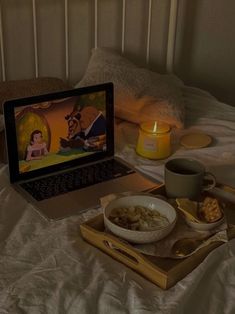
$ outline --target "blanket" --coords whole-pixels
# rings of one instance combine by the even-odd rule
[[[205,165],[207,170],[212,172],[216,177],[219,182],[230,185],[235,185],[235,147],[234,143],[235,135],[235,108],[223,103],[219,102],[208,93],[199,89],[185,86],[183,90],[186,109],[186,128],[182,130],[176,129],[172,130],[173,153],[169,158],[162,160],[148,160],[137,155],[135,150],[138,134],[138,126],[124,121],[117,124],[116,129],[117,155],[127,161],[136,166],[137,169],[147,174],[153,179],[161,183],[164,181],[163,166],[168,159],[179,157],[187,157],[196,159],[200,161]],[[205,133],[211,136],[213,141],[209,147],[197,149],[187,149],[180,145],[180,137],[191,132],[200,132]]]
[[[235,275],[234,271],[235,257],[235,240],[230,241],[213,250],[199,266],[169,290],[164,291],[127,267],[87,243],[81,238],[79,224],[100,213],[102,208],[92,209],[82,214],[53,222],[46,221],[37,213],[33,207],[10,186],[8,176],[8,170],[6,165],[0,164],[0,241],[1,245],[0,256],[0,313],[25,313],[36,314],[43,313],[94,314],[98,313],[103,314],[109,313],[120,314],[125,313],[142,314],[159,313],[163,314],[178,313],[231,314],[235,312]],[[235,109],[219,102],[207,93],[191,88],[185,88],[184,93],[185,100],[188,111],[187,128],[181,131],[177,130],[174,134],[175,144],[175,149],[173,154],[170,158],[177,156],[188,156],[196,158],[204,162],[208,168],[213,167],[235,165]],[[124,121],[116,125],[117,155],[125,159],[150,176],[154,180],[163,182],[163,171],[164,161],[149,161],[135,154],[135,140],[138,134],[138,128],[133,124]],[[215,140],[214,144],[209,147],[198,150],[188,150],[178,145],[180,136],[190,130],[200,130],[210,134]],[[225,180],[228,174],[224,173]]]

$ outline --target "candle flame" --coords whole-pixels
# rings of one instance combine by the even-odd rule
[[[156,133],[157,131],[157,122],[155,121],[154,123],[153,132]]]

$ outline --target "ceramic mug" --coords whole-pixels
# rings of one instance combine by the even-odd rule
[[[167,197],[172,198],[188,198],[194,200],[198,198],[203,191],[207,191],[213,188],[216,184],[216,180],[212,173],[206,172],[204,165],[196,160],[192,159],[184,158],[176,158],[168,161],[165,165],[164,176],[165,174],[165,188]]]

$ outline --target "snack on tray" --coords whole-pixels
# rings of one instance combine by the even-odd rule
[[[223,214],[221,208],[217,199],[212,197],[207,196],[203,201],[204,202],[198,202],[192,201],[186,198],[180,198],[176,199],[176,204],[177,202],[178,207],[190,220],[195,221],[199,223],[203,222],[210,223],[215,222],[222,218]]]
[[[219,204],[217,199],[210,197],[206,197],[203,202],[199,208],[199,216],[203,218],[202,219],[209,223],[217,221],[222,218],[222,214],[223,215]]]
[[[119,226],[126,229],[141,231],[149,231],[156,230],[163,227],[167,226],[169,223],[168,219],[160,214],[158,211],[149,209],[149,208],[141,206],[128,206],[130,207],[115,208],[112,210],[109,216],[110,221]]]

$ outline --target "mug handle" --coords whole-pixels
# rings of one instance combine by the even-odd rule
[[[216,180],[215,176],[211,173],[209,172],[205,172],[204,179],[208,179],[213,182],[209,183],[208,184],[203,186],[203,190],[206,191],[210,190],[216,186]]]

